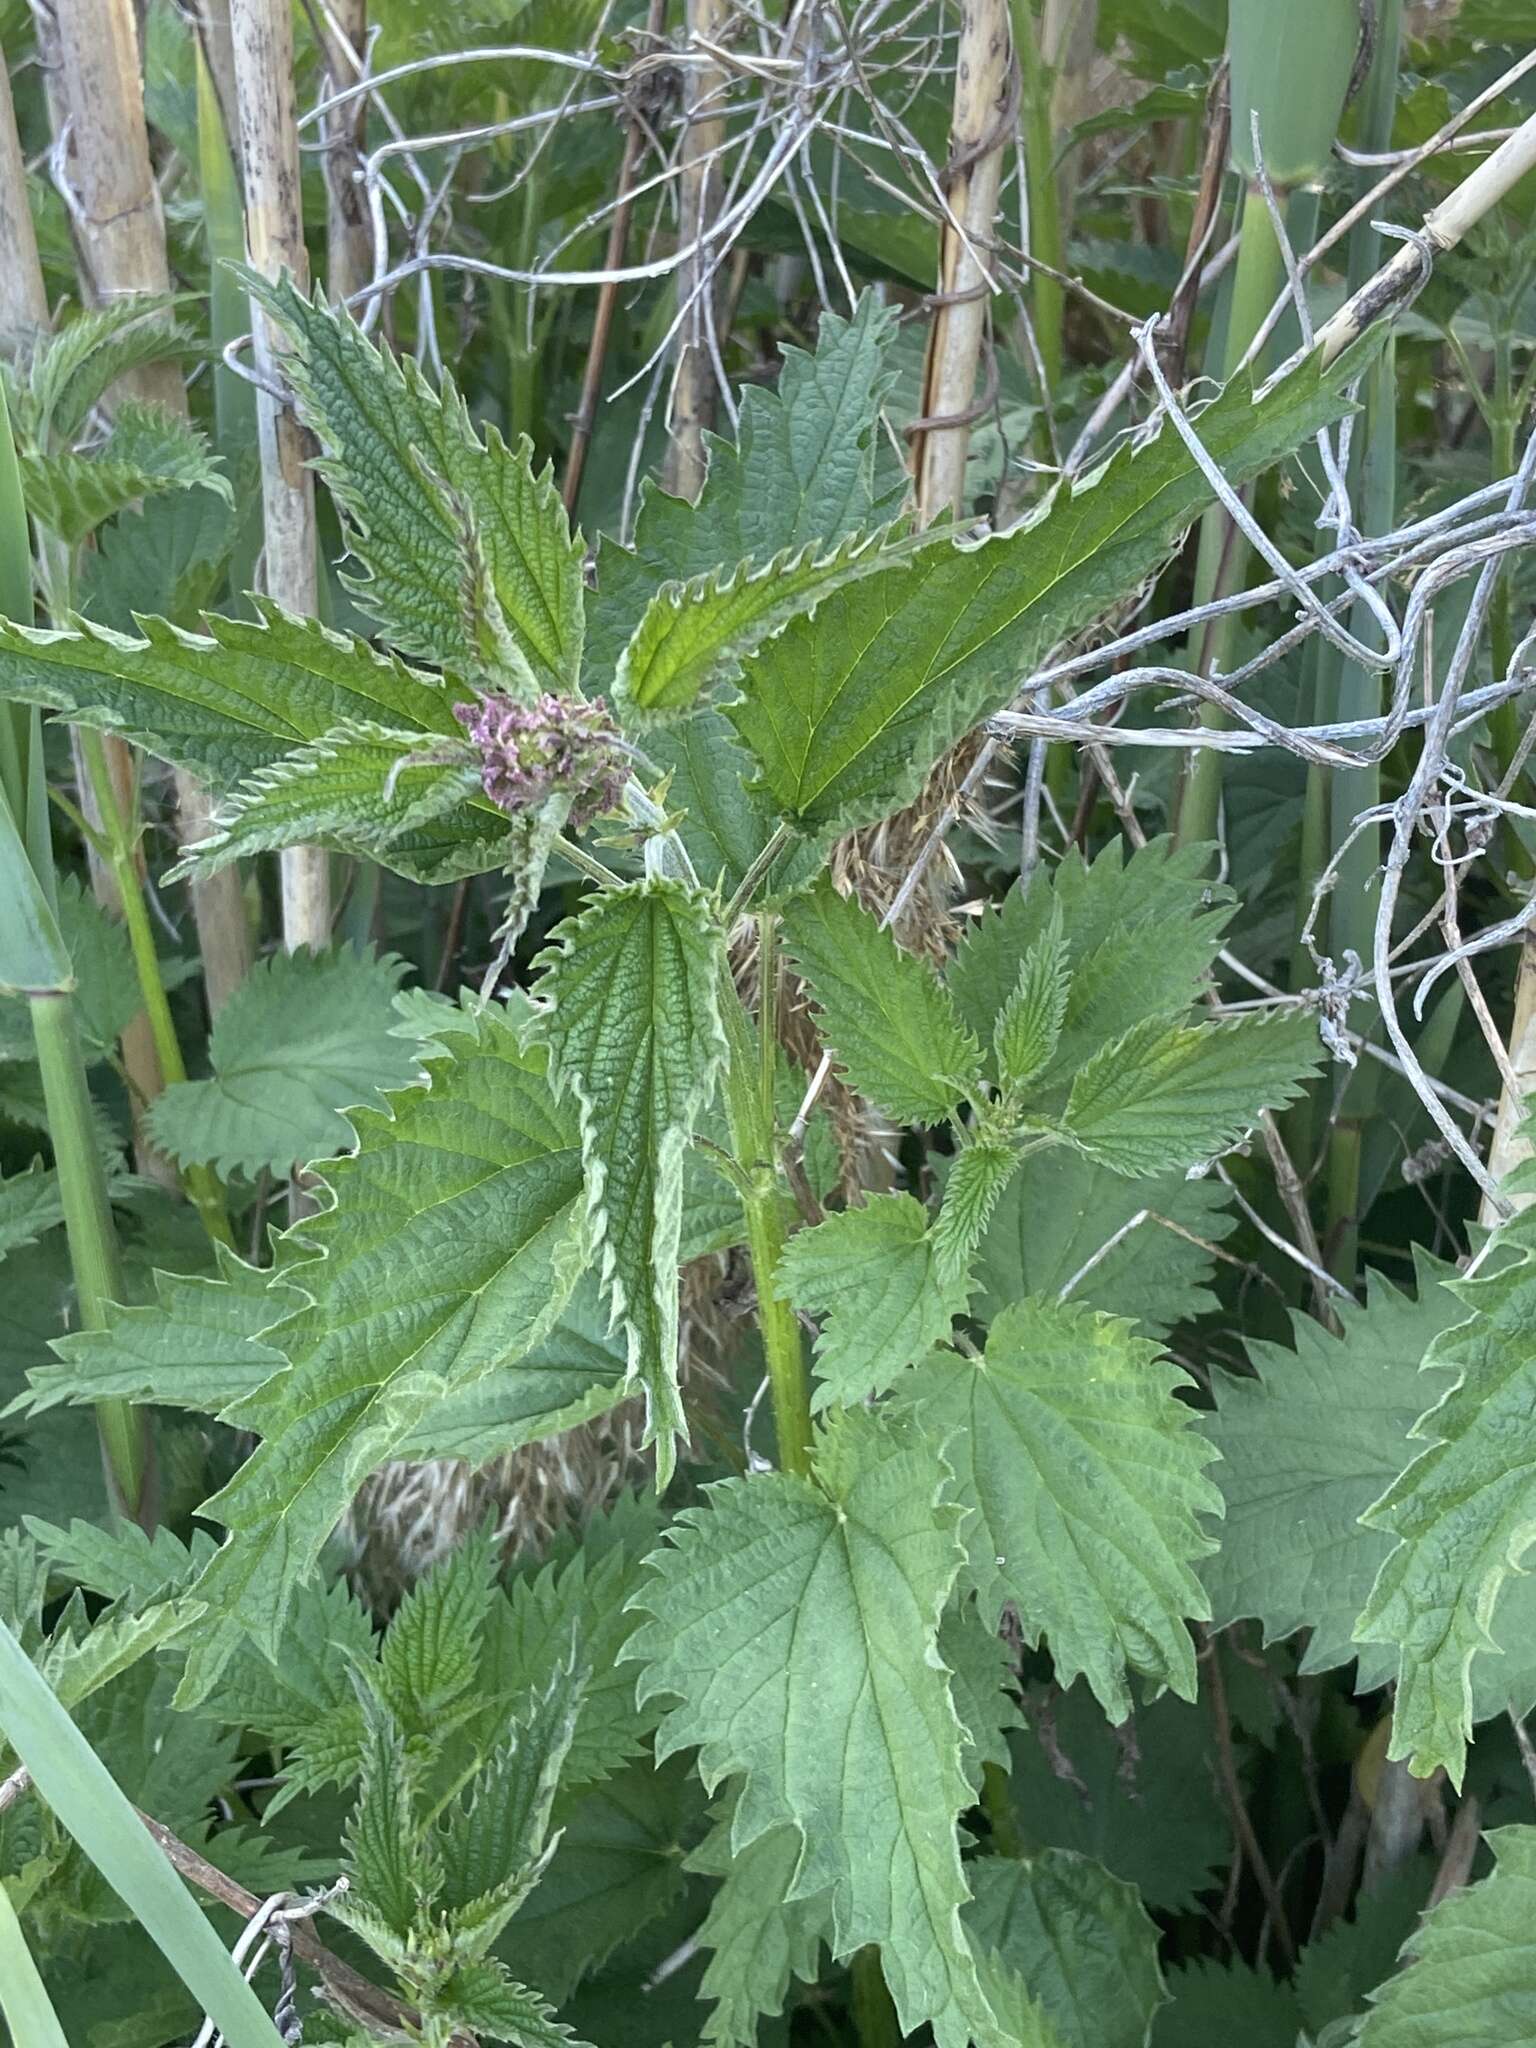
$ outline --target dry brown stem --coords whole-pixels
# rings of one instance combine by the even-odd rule
[[[722,183],[720,153],[727,132],[722,101],[728,78],[720,67],[707,63],[690,68],[686,75],[684,128],[679,186],[681,239],[692,250],[677,271],[678,304],[682,314],[670,420],[670,440],[664,471],[665,488],[675,495],[695,500],[703,486],[707,465],[704,435],[713,418],[715,392],[713,278],[715,251],[701,240],[718,212]],[[690,37],[712,42],[723,34],[730,16],[724,0],[686,0]]]

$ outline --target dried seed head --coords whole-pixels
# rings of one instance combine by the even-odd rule
[[[454,715],[480,750],[482,783],[488,799],[507,814],[534,810],[555,793],[572,797],[570,824],[577,829],[619,804],[629,770],[621,738],[602,698],[584,700],[545,692],[529,703],[498,692],[454,706]]]

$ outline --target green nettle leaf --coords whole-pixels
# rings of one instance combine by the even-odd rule
[[[1140,1176],[1200,1163],[1241,1141],[1262,1111],[1292,1101],[1323,1058],[1314,1020],[1299,1014],[1221,1024],[1169,1025],[1153,1017],[1095,1053],[1074,1079],[1062,1124],[1067,1136],[1091,1157],[1123,1173]]]
[[[1221,1496],[1202,1471],[1216,1454],[1193,1428],[1194,1412],[1174,1396],[1188,1377],[1122,1323],[1070,1305],[1034,1300],[1010,1306],[993,1323],[982,1359],[937,1352],[901,1385],[902,1407],[943,1440],[956,1473],[956,1497],[975,1511],[964,1527],[969,1577],[991,1622],[1012,1602],[1028,1640],[1046,1639],[1063,1684],[1083,1672],[1111,1721],[1122,1721],[1132,1705],[1126,1671],[1138,1672],[1192,1700],[1196,1690],[1195,1652],[1186,1621],[1210,1612],[1192,1563],[1213,1547],[1198,1527],[1199,1512],[1220,1513]]]
[[[185,419],[161,407],[129,399],[118,405],[110,435],[92,452],[29,453],[18,458],[27,510],[70,548],[137,501],[163,493],[201,488],[232,504],[232,488],[201,432]]]
[[[813,833],[831,836],[868,823],[914,798],[932,764],[979,720],[1007,706],[1020,680],[1057,644],[1101,615],[1104,607],[1162,564],[1180,533],[1209,503],[1210,487],[1182,441],[1166,424],[1153,441],[1122,450],[1075,490],[1062,490],[1027,524],[975,546],[923,549],[907,562],[838,589],[745,659],[740,698],[728,713],[760,765],[763,781],[784,815]],[[1255,403],[1249,378],[1239,375],[1199,417],[1200,438],[1230,480],[1238,483],[1278,459],[1348,408],[1342,391],[1362,365],[1352,354],[1322,372],[1316,356]]]
[[[650,1923],[675,1908],[687,1889],[685,1855],[701,1815],[703,1795],[692,1772],[680,1759],[658,1768],[644,1755],[619,1774],[585,1792],[573,1806],[562,1796],[560,1840],[552,1860],[511,1924],[500,1948],[505,1961],[557,2002],[568,1996],[576,1984]],[[686,1868],[705,1867],[690,1858]]]
[[[509,821],[491,808],[482,796],[479,772],[461,748],[459,760],[449,759],[453,742],[433,743],[418,731],[401,731],[354,721],[296,749],[246,779],[216,804],[208,837],[187,848],[167,880],[205,876],[252,854],[315,842],[379,862],[412,879],[430,882],[454,880],[496,866],[507,843]]]
[[[462,590],[467,571],[464,529],[472,530],[486,579],[508,630],[542,686],[573,689],[580,669],[583,625],[582,544],[571,532],[549,467],[536,474],[528,441],[511,451],[492,428],[482,441],[451,381],[434,393],[414,361],[375,348],[348,314],[306,299],[286,276],[276,284],[242,271],[246,286],[292,341],[283,368],[298,393],[302,415],[326,450],[317,467],[349,519],[348,546],[366,573],[348,586],[403,652],[437,661],[458,661],[466,650]]]
[[[994,1032],[994,1052],[999,1080],[1005,1092],[1016,1093],[1048,1067],[1059,1042],[1067,1007],[1070,970],[1062,920],[1062,896],[1053,892],[1050,919],[1029,948],[1020,967],[1018,981],[997,1016]]]
[[[133,633],[135,614],[161,615],[183,624],[191,623],[214,596],[229,557],[237,528],[233,508],[206,486],[146,498],[142,507],[124,514],[96,535],[95,545],[81,557],[78,575],[78,607],[86,617],[124,633]]]
[[[122,734],[155,755],[187,769],[217,788],[227,788],[352,720],[461,741],[463,735],[442,682],[312,619],[294,618],[266,599],[255,599],[256,621],[212,618],[207,634],[187,632],[159,618],[139,621],[146,638],[136,639],[84,621],[72,632],[39,631],[0,619],[0,696],[41,705],[75,722]]]
[[[707,1505],[682,1512],[635,1603],[651,1616],[628,1647],[645,1662],[640,1695],[676,1698],[658,1733],[658,1755],[696,1745],[707,1790],[734,1776],[742,1780],[730,1835],[734,1854],[787,1827],[799,1836],[799,1856],[786,1897],[791,1902],[830,1896],[831,1943],[837,1957],[876,1942],[904,2031],[931,2021],[939,2048],[1002,2047],[1005,2038],[985,2000],[959,1915],[968,1894],[954,1824],[970,1796],[962,1764],[962,1733],[936,1646],[938,1622],[961,1562],[944,1466],[912,1425],[860,1409],[835,1415],[818,1440],[811,1478],[772,1473],[710,1488]]]
[[[54,1340],[55,1359],[28,1371],[28,1390],[13,1403],[14,1410],[37,1413],[63,1402],[77,1404],[116,1399],[217,1414],[235,1404],[283,1368],[283,1354],[262,1341],[263,1333],[291,1312],[302,1297],[267,1271],[250,1266],[222,1247],[217,1247],[218,1278],[157,1274],[154,1304],[110,1307],[101,1331],[76,1331]]]
[[[938,1638],[939,1655],[950,1672],[952,1696],[965,1738],[962,1766],[978,1800],[983,1792],[984,1767],[990,1765],[1006,1775],[1012,1766],[1007,1733],[1023,1725],[1011,1692],[1017,1681],[1016,1658],[1010,1646],[985,1621],[973,1597],[950,1602],[942,1618]]]
[[[1338,1303],[1339,1335],[1301,1314],[1293,1314],[1293,1348],[1252,1340],[1247,1347],[1257,1378],[1218,1377],[1215,1412],[1201,1415],[1199,1425],[1221,1455],[1213,1474],[1227,1502],[1220,1546],[1201,1568],[1219,1626],[1249,1615],[1261,1620],[1268,1641],[1307,1629],[1302,1672],[1322,1671],[1360,1658],[1359,1686],[1370,1690],[1390,1680],[1396,1659],[1352,1640],[1354,1625],[1393,1546],[1390,1534],[1359,1519],[1403,1471],[1414,1453],[1409,1435],[1426,1402],[1423,1361],[1431,1343],[1467,1313],[1448,1284],[1455,1270],[1418,1254],[1416,1300],[1377,1275],[1369,1276],[1366,1304]],[[1507,1660],[1489,1659],[1495,1671]]]
[[[784,946],[808,984],[817,1006],[821,1033],[856,1089],[901,1122],[942,1123],[982,1078],[980,1050],[938,978],[926,964],[903,951],[856,902],[840,894],[828,876],[823,876],[813,891],[791,903],[783,919]]]
[[[1023,1863],[991,1857],[974,1866],[975,1897],[965,1914],[978,1946],[997,1952],[1027,1986],[1065,2048],[1144,2048],[1155,2012],[1167,1999],[1158,1962],[1158,1934],[1135,1889],[1090,1859],[1067,1850],[1047,1849]]]
[[[287,1358],[286,1368],[227,1412],[227,1419],[264,1439],[232,1480],[204,1509],[231,1534],[193,1590],[208,1603],[209,1620],[189,1644],[182,1699],[198,1702],[247,1636],[275,1655],[285,1606],[367,1472],[397,1452],[447,1395],[527,1358],[551,1329],[573,1287],[581,1252],[581,1171],[577,1132],[550,1092],[541,1050],[523,1050],[507,1015],[491,1006],[468,1032],[447,1037],[449,1056],[428,1066],[429,1086],[394,1099],[393,1113],[356,1112],[357,1154],[328,1168],[335,1206],[295,1229],[283,1278],[306,1291],[310,1303],[263,1336]],[[549,1434],[591,1409],[592,1374],[530,1365],[525,1374],[506,1381],[505,1448]]]
[[[1225,1964],[1206,1959],[1172,1969],[1168,1977],[1170,2003],[1161,2010],[1154,2024],[1152,2048],[1229,2048],[1239,2041],[1247,2048],[1295,2048],[1304,2023],[1296,1996],[1288,1983],[1278,1982],[1267,1969],[1255,1969],[1237,1957]]]
[[[1191,1181],[1178,1172],[1143,1181],[1126,1178],[1072,1150],[1056,1147],[1026,1158],[1000,1196],[976,1260],[975,1275],[981,1293],[974,1307],[980,1319],[988,1322],[1008,1304],[1027,1295],[1066,1295],[1088,1307],[1130,1319],[1141,1334],[1157,1337],[1216,1305],[1207,1283],[1216,1263],[1213,1248],[1234,1228],[1228,1191],[1214,1179]]]
[[[1389,1644],[1399,1653],[1391,1754],[1422,1776],[1442,1765],[1459,1784],[1473,1715],[1471,1667],[1478,1652],[1500,1650],[1490,1628],[1499,1595],[1536,1537],[1531,1505],[1532,1451],[1528,1424],[1536,1362],[1536,1260],[1529,1211],[1502,1230],[1499,1244],[1522,1255],[1494,1270],[1450,1285],[1471,1315],[1430,1345],[1423,1364],[1454,1371],[1454,1381],[1410,1431],[1427,1446],[1361,1517],[1366,1527],[1396,1539],[1355,1628],[1358,1641]]]
[[[647,1394],[647,1440],[656,1442],[659,1486],[671,1476],[675,1436],[687,1434],[678,1388],[678,1270],[685,1148],[711,1097],[727,1051],[719,1011],[720,978],[726,971],[724,937],[705,897],[668,880],[650,880],[603,892],[555,933],[556,944],[541,959],[539,1036],[549,1049],[551,1078],[558,1093],[572,1095],[578,1106],[592,1238],[613,1316],[629,1333],[629,1378]]]
[[[777,813],[751,784],[751,764],[724,715],[705,706],[684,721],[646,734],[645,753],[667,774],[667,811],[679,816],[678,833],[702,886],[718,888],[728,902],[736,893],[778,827]],[[780,895],[812,879],[821,866],[821,853],[807,842],[794,842],[778,855],[763,877],[762,898]]]
[[[742,390],[737,444],[711,436],[709,474],[696,507],[647,483],[643,489],[632,550],[604,536],[598,554],[597,595],[589,601],[587,669],[600,688],[616,672],[622,653],[659,592],[749,562],[763,566],[786,551],[834,541],[880,524],[898,505],[906,482],[893,462],[882,475],[878,417],[894,378],[888,359],[896,313],[866,292],[849,321],[824,310],[819,321],[815,354],[786,347],[776,389],[750,385]]]
[[[1122,1727],[1112,1728],[1085,1685],[1079,1683],[1063,1693],[1033,1687],[1024,1697],[1028,1731],[1012,1736],[1012,1793],[1022,1827],[1030,1839],[1052,1847],[1078,1850],[1136,1887],[1150,1907],[1179,1913],[1216,1884],[1231,1855],[1231,1824],[1213,1769],[1210,1713],[1204,1701],[1191,1706],[1168,1693],[1140,1706]]]
[[[968,1279],[976,1252],[985,1235],[992,1215],[1021,1161],[1018,1151],[1010,1145],[983,1137],[968,1145],[955,1160],[946,1178],[942,1204],[932,1232],[938,1269],[947,1278],[957,1281]]]
[[[58,883],[55,916],[74,974],[77,1023],[86,1057],[94,1061],[112,1053],[120,1034],[141,1009],[131,949],[122,920],[110,917],[75,876],[62,876]],[[29,1059],[34,1049],[25,997],[0,997],[0,1057]]]
[[[25,383],[16,391],[16,426],[24,437],[44,446],[73,439],[111,386],[133,370],[177,358],[198,349],[196,336],[167,317],[175,301],[168,296],[146,295],[123,297],[102,308],[78,312],[56,333],[41,340],[29,359]]]
[[[841,1212],[791,1238],[780,1262],[779,1293],[796,1306],[824,1318],[814,1351],[819,1382],[812,1408],[852,1404],[885,1391],[907,1367],[948,1336],[955,1317],[965,1311],[968,1293],[963,1274],[956,1278],[944,1273],[923,1207],[908,1194],[873,1195],[860,1207]]]
[[[1202,993],[1236,903],[1229,890],[1209,882],[1210,850],[1200,846],[1176,849],[1170,839],[1152,841],[1126,859],[1122,842],[1112,841],[1091,864],[1073,849],[1054,870],[1038,869],[1028,889],[1010,889],[998,908],[986,911],[968,927],[947,974],[947,983],[968,1024],[989,1049],[994,1041],[994,1021],[1007,1010],[1034,949],[1049,949],[1049,936],[1060,916],[1070,978],[1059,1036],[1044,1068],[1031,1079],[1031,1095],[1062,1104],[1077,1070],[1106,1043],[1149,1017],[1181,1018]]]
[[[513,1981],[495,1962],[484,1962],[462,1966],[449,1977],[439,1993],[439,2009],[442,2015],[491,2039],[511,2044],[511,2048],[587,2048],[532,1989]]]
[[[221,1011],[207,1044],[213,1078],[171,1084],[153,1104],[147,1121],[157,1146],[181,1162],[212,1163],[220,1174],[291,1171],[295,1165],[334,1155],[348,1146],[352,1132],[342,1110],[380,1101],[384,1092],[409,1087],[421,1074],[417,1048],[394,1033],[393,997],[406,967],[401,960],[343,948],[332,954],[313,954],[304,949],[273,955],[252,970]]]
[[[815,542],[785,550],[762,565],[748,562],[710,570],[687,581],[665,583],[654,596],[619,661],[614,695],[628,721],[641,731],[685,714],[715,685],[736,676],[744,655],[832,590],[883,570],[892,558],[893,529],[883,527],[870,534],[855,534],[835,543]]]
[[[711,2048],[757,2048],[759,2018],[781,2013],[793,1979],[810,1984],[817,1976],[823,1943],[831,1937],[830,1908],[826,1893],[812,1899],[790,1897],[801,1855],[800,1835],[792,1825],[769,1830],[743,1849],[733,1851],[731,1815],[727,1814],[689,1859],[689,1869],[722,1878],[697,1938],[713,1954],[700,1986],[701,1994],[714,2002],[700,2039]]]
[[[63,1210],[57,1174],[36,1158],[25,1171],[9,1176],[0,1176],[0,1260],[13,1251],[35,1243],[42,1234],[62,1222]]]
[[[1492,1830],[1486,1838],[1498,1862],[1492,1876],[1440,1902],[1411,1936],[1409,1965],[1373,1995],[1374,2004],[1355,2037],[1361,2048],[1501,2048],[1532,2035],[1536,2025],[1536,1827],[1508,1826]]]

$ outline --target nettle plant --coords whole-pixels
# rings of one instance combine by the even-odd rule
[[[1143,2040],[1164,1993],[1146,1910],[1198,1891],[1211,1855],[1170,1829],[1167,1860],[1094,1839],[1030,1854],[1032,1818],[1067,1796],[1050,1745],[1117,1769],[1109,1729],[1197,1694],[1197,1624],[1257,1615],[1274,1636],[1311,1628],[1310,1669],[1366,1654],[1379,1684],[1401,1664],[1397,1750],[1458,1773],[1471,1720],[1519,1695],[1522,1677],[1469,1680],[1525,1527],[1506,1420],[1522,1399],[1530,1225],[1469,1282],[1426,1265],[1417,1302],[1387,1290],[1202,1412],[1158,1341],[1194,1305],[1220,1220],[1194,1171],[1239,1143],[1321,1063],[1306,1015],[1213,1020],[1209,976],[1233,907],[1200,848],[1070,857],[974,920],[943,972],[913,955],[828,873],[835,844],[894,812],[1051,650],[1157,572],[1209,495],[1195,458],[1167,427],[1011,533],[981,542],[905,529],[879,430],[891,317],[869,301],[745,402],[696,508],[652,492],[631,547],[599,546],[592,585],[549,478],[321,303],[255,281],[349,535],[355,600],[377,621],[381,647],[261,601],[253,618],[0,632],[0,691],[129,738],[224,793],[184,872],[312,842],[429,883],[500,871],[511,885],[493,984],[501,982],[548,875],[581,876],[585,894],[509,994],[429,1004],[417,1039],[357,1043],[324,1111],[385,1088],[385,1105],[350,1112],[356,1148],[322,1168],[329,1198],[255,1266],[222,1249],[215,1276],[161,1275],[156,1296],[56,1343],[20,1405],[124,1403],[217,1418],[250,1445],[192,1536],[34,1523],[0,1547],[0,1614],[97,1752],[210,1871],[250,1895],[322,1883],[344,1957],[299,1923],[280,1946],[323,2001],[278,2001],[287,2039],[566,2042],[559,2006],[646,1922],[705,1953],[706,2041],[749,2044],[791,1993],[850,1963],[859,2038],[929,2028],[939,2048]],[[382,1633],[327,1567],[327,1542],[364,1478],[388,1460],[495,1457],[640,1397],[657,1483],[510,1575],[488,1525],[410,1592]],[[679,1268],[719,1250],[744,1252],[756,1305],[750,1355],[772,1409],[697,1491],[679,1336]],[[48,1954],[113,1974],[128,1915],[72,1838],[67,1814],[23,1796],[0,1803],[0,1864]],[[839,1206],[779,1039],[790,968],[848,1085],[922,1143],[922,1172]],[[1259,400],[1239,381],[1199,414],[1199,434],[1230,480],[1258,473],[1341,413],[1359,362],[1302,366]],[[154,1133],[181,1163],[251,1171],[265,1158],[254,1091],[214,1079],[163,1099]],[[197,2027],[194,1994],[152,1971],[104,2040],[153,2048]],[[1463,1939],[1453,1906],[1363,2031],[1387,2042]],[[1069,1693],[1032,1763],[1019,1748],[1022,1655]],[[212,1825],[238,1756],[274,1759],[243,1805],[258,1827]],[[1513,1914],[1531,1837],[1515,1831],[1485,1895]],[[1461,1373],[1412,1443],[1424,1355]],[[1172,1225],[1150,1254],[1120,1227],[1152,1207]],[[46,1626],[49,1580],[76,1590]],[[753,931],[752,1006],[736,969]]]

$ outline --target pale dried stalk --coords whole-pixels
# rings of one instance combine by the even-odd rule
[[[49,327],[49,311],[27,195],[25,167],[19,139],[7,70],[0,96],[0,352],[11,355]],[[0,50],[0,67],[5,63]]]
[[[996,281],[982,259],[993,240],[1006,147],[1012,138],[1017,100],[1017,82],[1007,0],[967,0],[960,26],[949,160],[944,183],[949,216],[942,230],[934,319],[929,335],[919,427],[912,450],[918,518],[925,523],[948,511],[960,515],[965,510],[965,476],[977,373]]]
[[[102,305],[125,294],[166,294],[170,289],[163,211],[150,157],[141,86],[136,22],[132,0],[77,0],[57,11],[58,71],[56,107],[68,124],[61,166],[70,183],[71,211],[83,275],[93,300]],[[209,1008],[216,1015],[251,964],[249,939],[239,871],[233,867],[192,887],[192,900]],[[142,368],[123,380],[123,386],[183,417],[188,409],[179,366],[169,361]],[[177,771],[178,837],[187,845],[209,836],[209,796],[193,777]],[[126,743],[108,737],[104,742],[121,803],[131,803],[136,776]],[[136,1045],[128,1068],[149,1100],[160,1090],[158,1066],[144,1062]],[[117,886],[103,865],[93,859],[92,873],[97,899],[117,909]],[[140,1019],[132,1029],[148,1045],[148,1022]]]
[[[1514,1015],[1508,1042],[1509,1063],[1517,1086],[1512,1090],[1507,1082],[1502,1090],[1488,1158],[1489,1173],[1500,1183],[1515,1167],[1533,1156],[1533,1146],[1520,1132],[1536,1089],[1536,938],[1528,934],[1522,946],[1516,988]],[[1478,1220],[1489,1229],[1503,1219],[1491,1195],[1484,1193]],[[1529,1207],[1536,1196],[1525,1194],[1505,1194],[1505,1202],[1517,1210]]]
[[[299,157],[294,97],[292,23],[287,0],[232,0],[230,15],[240,119],[248,255],[254,269],[273,279],[288,271],[301,291],[308,288],[308,266],[302,228]],[[313,478],[307,466],[304,436],[294,412],[263,389],[258,394],[264,521],[264,587],[289,612],[309,616],[318,610],[317,549]],[[328,859],[322,848],[298,847],[281,854],[282,928],[285,947],[323,947],[329,939],[331,916]],[[252,306],[256,367],[268,386],[280,383],[280,343],[259,308]]]
[[[702,488],[708,466],[704,437],[714,414],[715,372],[710,341],[713,325],[713,248],[703,238],[719,209],[722,184],[721,151],[727,134],[723,102],[727,80],[724,70],[708,62],[690,69],[685,76],[685,127],[681,150],[679,235],[690,252],[677,272],[678,304],[683,316],[678,338],[678,358],[672,396],[669,446],[664,467],[665,489],[693,501]],[[725,0],[686,0],[690,38],[714,43],[723,33],[730,15]]]
[[[324,159],[327,200],[327,290],[333,304],[344,304],[365,287],[372,274],[372,237],[362,181],[368,98],[360,96],[332,109],[325,118],[326,153]],[[332,91],[340,92],[362,77],[367,44],[367,0],[319,0],[314,19]]]
[[[1319,332],[1316,341],[1325,362],[1331,362],[1373,322],[1397,306],[1422,279],[1435,257],[1454,249],[1472,227],[1487,214],[1536,163],[1536,118],[1534,114],[1423,219],[1422,228],[1408,237],[1392,258],[1347,301]]]

